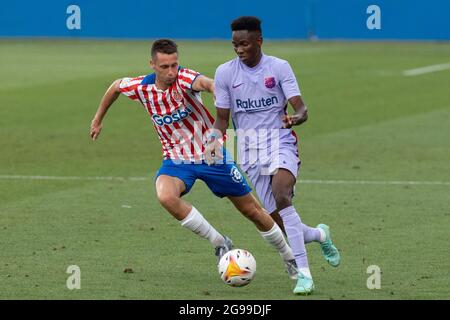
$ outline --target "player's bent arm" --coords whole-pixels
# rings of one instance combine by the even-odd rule
[[[109,108],[120,95],[120,83],[122,79],[117,79],[119,80],[114,81],[108,89],[101,100],[100,104],[94,117],[91,123],[90,135],[93,140],[97,139],[97,138],[101,131],[102,127],[102,123],[103,119],[107,112]]]
[[[284,127],[289,128],[293,126],[294,125],[299,125],[307,121],[308,117],[308,113],[307,108],[302,99],[301,96],[296,96],[292,97],[288,100],[292,107],[294,108],[295,112],[293,115],[288,115],[283,118],[283,122],[285,123]]]
[[[211,93],[214,93],[214,81],[211,79],[203,75],[199,75],[194,81],[192,84],[192,90],[197,91],[207,91]]]

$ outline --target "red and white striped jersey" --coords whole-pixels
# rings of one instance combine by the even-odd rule
[[[161,142],[164,159],[169,159],[196,162],[200,161],[204,159],[204,138],[205,132],[213,127],[214,119],[202,103],[200,92],[192,91],[192,84],[199,73],[192,70],[180,67],[175,81],[168,89],[164,91],[157,88],[155,82],[156,78],[155,74],[133,78],[122,78],[120,85],[120,91],[131,99],[141,102],[147,110],[150,115]]]

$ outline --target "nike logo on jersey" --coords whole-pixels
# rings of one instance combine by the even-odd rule
[[[233,85],[232,88],[234,89],[244,84],[245,83],[239,83],[241,84]]]

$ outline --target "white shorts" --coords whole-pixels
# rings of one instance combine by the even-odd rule
[[[273,195],[271,182],[272,180],[272,176],[280,169],[285,169],[289,171],[297,178],[300,168],[301,162],[298,156],[297,146],[293,144],[292,148],[280,148],[278,151],[278,157],[272,157],[271,161],[263,165],[259,164],[253,164],[246,170],[244,170],[253,185],[256,192],[264,208],[270,213],[274,212],[276,209],[276,203]]]

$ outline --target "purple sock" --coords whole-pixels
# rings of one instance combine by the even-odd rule
[[[305,246],[305,242],[301,220],[294,207],[292,206],[286,208],[279,211],[279,213],[283,221],[288,240],[292,250],[298,267],[301,268],[309,268],[306,250]]]
[[[302,224],[303,232],[304,236],[304,240],[306,244],[312,242],[320,242],[321,239],[321,235],[319,229],[310,227],[304,224]]]

